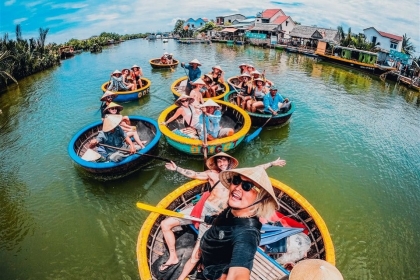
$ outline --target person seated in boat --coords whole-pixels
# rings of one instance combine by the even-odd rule
[[[262,218],[269,220],[279,206],[273,187],[267,174],[264,168],[259,167],[234,169],[223,171],[219,174],[219,179],[229,192],[228,199],[228,207],[213,220],[212,225],[203,235],[200,241],[201,260],[204,268],[203,275],[206,279],[250,279],[255,254],[261,238],[260,232],[262,225],[259,219]]]
[[[136,89],[136,85],[129,69],[126,68],[121,71],[122,73],[123,83],[132,91]]]
[[[274,82],[270,81],[272,80],[267,79],[265,73],[265,69],[260,76],[261,79],[265,82],[265,86],[268,87],[274,86]]]
[[[243,73],[247,72],[247,64],[243,63],[239,65],[240,73],[240,75],[245,74]]]
[[[202,139],[202,123],[200,123],[200,119],[202,112],[201,108],[197,108],[191,104],[195,101],[195,99],[185,94],[182,94],[175,103],[178,107],[173,116],[161,124],[166,126],[176,119],[182,115],[185,129],[181,129],[181,132],[188,135],[192,138],[196,138],[197,136]]]
[[[102,101],[100,109],[101,114],[101,118],[103,119],[105,115],[104,111],[107,106],[117,97],[117,94],[111,91],[107,90],[103,95],[100,100],[101,101]]]
[[[245,73],[240,76],[240,81],[241,81],[238,86],[240,89],[239,93],[236,98],[237,105],[243,109],[245,109],[248,100],[252,98],[253,92],[253,86],[251,81],[251,77],[249,74]]]
[[[246,70],[246,71],[250,76],[252,72],[256,70],[254,66],[250,64],[248,64]]]
[[[167,60],[167,64],[173,64],[173,55],[171,52],[169,55],[168,53]]]
[[[143,87],[142,81],[141,78],[143,75],[142,68],[135,64],[131,67],[132,72],[132,76],[136,85],[136,86],[138,89]]]
[[[91,140],[89,144],[89,148],[93,148],[99,145],[97,152],[107,161],[118,162],[129,155],[135,153],[137,148],[133,143],[130,138],[122,129],[119,125],[122,120],[122,115],[113,115],[109,114],[105,116],[103,123],[103,128],[98,134],[96,138]],[[128,149],[129,149],[129,153],[120,151],[116,148]],[[111,148],[106,146],[101,146],[101,144],[104,144],[115,148]]]
[[[193,89],[191,91],[189,95],[190,97],[194,98],[194,102],[191,104],[196,107],[197,107],[203,103],[203,92],[206,91],[201,88],[206,85],[205,82],[200,78],[198,78],[198,79],[192,82]]]
[[[185,92],[188,96],[189,95],[192,89],[192,81],[194,81],[201,77],[201,71],[199,67],[202,64],[196,59],[194,59],[188,63],[190,64],[186,66],[185,63],[181,63],[181,67],[182,67],[188,70],[188,77]]]
[[[163,52],[165,53],[161,56],[160,61],[161,64],[168,64],[168,54],[167,52]]]
[[[225,82],[224,77],[224,72],[220,66],[216,65],[217,66],[212,67],[212,72],[209,74],[212,76],[213,82],[212,88],[216,93],[218,89],[220,85],[221,85]]]
[[[123,79],[122,74],[119,70],[115,70],[111,75],[111,77],[107,90],[116,92],[121,91],[125,91],[129,90],[129,87],[125,84]]]
[[[265,95],[263,100],[264,106],[264,112],[268,114],[276,115],[280,112],[286,111],[283,109],[286,109],[290,108],[290,102],[287,98],[285,99],[277,92],[277,88],[273,85],[268,92],[270,93]]]
[[[195,206],[184,209],[182,213],[203,219],[206,216],[211,216],[220,213],[226,208],[228,199],[228,191],[220,182],[219,176],[220,172],[236,168],[239,163],[237,159],[223,152],[220,152],[207,159],[206,164],[208,170],[202,172],[198,172],[191,170],[182,168],[178,166],[173,162],[164,165],[168,170],[175,171],[189,178],[206,181],[210,184],[210,189],[203,193],[199,201]],[[181,274],[177,279],[184,280],[199,261],[200,257],[199,247],[201,238],[204,233],[211,225],[211,223],[199,223],[189,220],[172,217],[169,217],[161,222],[161,227],[169,252],[169,259],[159,268],[162,273],[179,262],[176,252],[175,240],[175,236],[172,230],[176,226],[192,224],[199,229],[198,238],[191,257],[185,264],[184,268]],[[274,166],[278,166],[282,167],[286,165],[286,161],[279,158],[273,161],[259,166],[265,169]]]
[[[211,141],[217,138],[221,138],[233,135],[234,133],[234,128],[224,128],[220,126],[220,121],[222,117],[221,106],[211,99],[209,99],[199,107],[207,109],[203,112],[205,115],[205,127],[207,134],[207,139]]]
[[[253,88],[254,93],[252,98],[247,101],[247,111],[255,113],[258,109],[263,109],[264,107],[264,102],[263,104],[264,96],[268,93],[268,89],[265,85],[266,83],[260,78],[258,78],[254,80],[254,90]]]
[[[212,85],[213,81],[212,78],[210,74],[206,74],[203,76],[203,80],[205,84],[202,88],[201,91],[203,95],[205,98],[209,98],[216,97],[216,94],[213,88],[212,89]]]
[[[147,142],[141,140],[137,132],[137,130],[135,126],[131,126],[130,124],[130,120],[128,116],[123,116],[123,117],[119,125],[123,130],[126,134],[127,136],[132,137],[133,137],[136,143],[143,149],[145,148],[144,144]],[[113,102],[111,102],[104,110],[105,115],[109,114],[114,115],[121,115],[121,111],[123,110],[123,106]]]

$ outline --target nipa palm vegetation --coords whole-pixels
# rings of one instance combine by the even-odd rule
[[[16,25],[16,40],[11,40],[7,33],[0,40],[0,91],[6,88],[7,85],[14,82],[15,83],[22,78],[44,70],[53,66],[60,64],[60,58],[58,54],[58,48],[56,44],[50,44],[46,45],[45,42],[49,29],[39,28],[39,38],[32,38],[27,40],[23,39],[20,25]]]

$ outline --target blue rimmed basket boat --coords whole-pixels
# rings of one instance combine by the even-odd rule
[[[180,96],[180,95],[185,93],[185,89],[187,81],[187,76],[184,76],[174,81],[171,86],[171,91],[173,94],[175,98],[181,97]],[[220,85],[218,90],[216,90],[216,97],[211,98],[214,100],[223,100],[224,96],[230,91],[229,86],[227,82],[226,82]],[[204,98],[205,101],[209,98]]]
[[[211,141],[207,141],[209,155],[215,154],[219,152],[225,152],[235,148],[241,144],[251,127],[251,120],[248,114],[240,108],[230,103],[218,100],[214,100],[222,107],[222,118],[220,122],[221,126],[233,128],[235,133],[231,136],[216,139]],[[172,131],[176,129],[182,129],[184,127],[181,115],[179,121],[175,120],[166,126],[162,125],[158,126],[169,144],[178,150],[185,153],[193,155],[203,155],[203,142],[198,139],[194,139],[179,135]],[[164,110],[158,118],[158,123],[163,123],[173,115],[178,108],[176,105],[172,105]]]
[[[86,161],[81,158],[85,152],[89,147],[90,140],[96,137],[102,128],[102,121],[98,121],[84,127],[73,136],[68,146],[68,152],[72,160],[79,166],[88,173],[92,175],[97,175],[98,179],[114,179],[122,177],[132,173],[136,171],[153,159],[152,157],[134,154],[125,158],[119,163],[109,162],[99,163]],[[158,145],[161,135],[156,121],[152,119],[140,116],[129,116],[131,125],[136,127],[141,140],[146,141],[145,148],[138,151],[141,153],[155,155],[158,153]]]
[[[118,94],[114,101],[115,102],[121,103],[126,102],[137,100],[148,94],[149,94],[150,90],[151,82],[149,79],[145,78],[141,78],[142,83],[142,87],[133,91],[117,91],[116,93]],[[109,84],[109,82],[105,82],[101,87],[101,91],[105,92]]]
[[[331,237],[325,222],[313,206],[303,197],[293,189],[277,180],[270,178],[272,184],[280,206],[279,212],[283,215],[291,218],[303,225],[311,242],[311,246],[305,258],[308,259],[321,259],[335,265],[335,251]],[[157,213],[150,213],[143,224],[138,236],[136,251],[140,279],[157,279],[152,272],[152,264],[161,256],[165,254],[166,249],[160,226],[160,222],[167,217]],[[206,182],[197,180],[193,180],[181,186],[162,199],[157,205],[157,207],[177,211],[189,206],[193,203],[202,192],[206,190]],[[280,279],[288,274],[288,271],[274,260],[282,255],[277,253],[271,257],[265,254],[263,250],[258,249],[254,259],[253,269],[251,273],[251,279]],[[180,230],[183,231],[189,231],[188,226]]]
[[[175,68],[179,63],[179,61],[175,59],[173,59],[173,63],[171,64],[162,64],[160,58],[156,58],[149,60],[149,62],[152,68],[158,69]]]
[[[295,104],[296,103],[292,102],[291,103],[290,109],[286,112],[282,113],[278,113],[278,115],[274,116],[270,114],[265,114],[261,112],[252,113],[247,111],[251,119],[253,127],[254,126],[261,126],[265,124],[268,120],[268,123],[264,126],[278,126],[286,124],[290,119],[292,115],[295,110]],[[234,90],[232,90],[224,97],[225,101],[234,104],[236,104],[236,98],[237,92]]]

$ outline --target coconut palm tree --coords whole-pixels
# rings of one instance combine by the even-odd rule
[[[403,36],[402,48],[402,52],[410,56],[415,52],[415,48],[410,41],[410,38],[407,38],[407,36],[405,33]]]
[[[10,53],[9,51],[4,51],[6,52],[0,52],[0,76],[4,81],[6,83],[8,79],[9,79],[16,83],[17,84],[18,83],[16,79],[10,74],[10,69],[12,68],[10,64],[10,58],[14,58]]]

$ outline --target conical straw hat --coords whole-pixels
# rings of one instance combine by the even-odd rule
[[[221,70],[219,71],[223,72],[222,68],[218,65],[215,66],[211,68],[214,70],[215,69]]]
[[[213,81],[213,77],[209,74],[204,74],[205,77],[209,78],[211,82]]]
[[[189,64],[193,64],[194,63],[198,65],[199,66],[201,66],[201,64],[197,59],[193,59],[193,60],[189,62]]]
[[[207,167],[211,170],[218,170],[217,163],[216,161],[218,157],[225,157],[230,159],[230,164],[229,169],[232,169],[237,167],[239,163],[237,159],[223,152],[220,152],[216,154],[207,159],[206,164]]]
[[[119,70],[115,70],[112,74],[112,75],[117,74],[122,74]]]
[[[288,279],[293,280],[343,280],[343,277],[340,272],[336,267],[329,263],[323,260],[319,259],[307,259],[297,263],[293,268]]]
[[[105,101],[107,97],[111,96],[113,99],[119,94],[113,93],[115,92],[109,91],[108,90],[106,91],[105,92],[101,98],[100,101]]]
[[[123,106],[120,105],[114,102],[110,102],[110,103],[104,110],[105,113],[108,109],[113,108],[117,108],[117,110],[121,111],[123,110]]]
[[[190,104],[194,102],[194,98],[191,97],[185,94],[182,94],[175,102],[176,105],[181,106],[182,106],[182,105],[180,101],[184,99],[189,99],[189,102]]]
[[[103,123],[103,129],[101,129],[105,132],[109,132],[110,131],[119,125],[121,121],[123,116],[118,114],[113,115],[109,114],[106,114]]]
[[[192,82],[192,85],[205,85],[205,82],[200,78],[196,79],[196,80]]]
[[[81,158],[86,161],[95,161],[100,158],[101,158],[101,155],[95,151],[91,149],[87,149],[86,151]]]
[[[215,101],[210,98],[207,101],[200,105],[200,107],[218,107],[220,110],[221,106],[220,105],[215,102]]]
[[[277,206],[279,206],[275,193],[269,178],[264,168],[260,166],[256,166],[258,167],[246,168],[232,169],[228,171],[222,171],[219,176],[221,182],[225,187],[229,189],[230,185],[230,180],[234,175],[239,174],[247,178],[255,184],[255,185],[260,187],[267,191],[274,200]]]
[[[140,68],[138,65],[134,64],[131,68],[131,69],[136,68]]]

